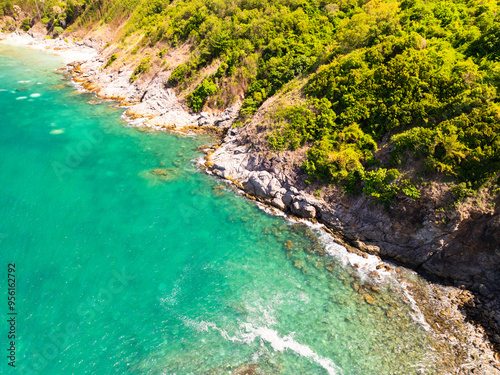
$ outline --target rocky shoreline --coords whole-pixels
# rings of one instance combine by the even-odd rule
[[[52,51],[65,57],[68,71],[82,89],[96,93],[99,98],[115,100],[127,108],[125,115],[130,119],[137,119],[136,125],[147,129],[192,132],[211,131],[223,136],[221,146],[208,152],[206,166],[213,174],[231,181],[248,196],[295,216],[323,223],[337,238],[353,251],[366,252],[414,269],[430,278],[437,277],[436,281],[447,281],[459,288],[445,287],[433,288],[434,292],[423,292],[427,288],[421,288],[420,306],[429,322],[436,322],[435,330],[445,336],[444,321],[431,309],[424,309],[436,303],[449,308],[461,323],[461,327],[467,327],[464,341],[456,346],[464,351],[467,344],[479,351],[481,359],[463,356],[463,362],[484,374],[500,374],[499,350],[500,346],[500,301],[497,297],[500,284],[500,212],[453,218],[446,226],[437,223],[432,213],[427,212],[417,225],[411,221],[411,212],[399,217],[392,216],[380,207],[373,205],[364,197],[344,198],[334,201],[319,200],[304,183],[298,170],[288,168],[287,155],[276,155],[254,146],[244,128],[231,128],[238,112],[239,104],[220,113],[207,113],[195,114],[186,110],[172,89],[167,87],[168,74],[158,69],[150,79],[129,82],[133,70],[126,66],[104,70],[107,58],[103,53],[104,43],[97,39],[69,42],[61,40],[47,40],[41,35],[16,32],[5,37],[8,43]],[[496,354],[481,337],[482,330],[496,346]],[[474,329],[468,320],[484,328]],[[476,295],[468,294],[463,290],[470,290]],[[453,331],[452,325],[445,329]],[[465,371],[456,373],[474,373]]]

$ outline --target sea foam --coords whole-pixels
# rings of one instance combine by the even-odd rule
[[[196,321],[186,317],[182,317],[184,324],[193,328],[199,332],[207,332],[210,330],[218,331],[224,339],[234,342],[241,342],[249,345],[258,338],[265,342],[268,342],[275,351],[281,352],[289,350],[299,356],[308,358],[326,370],[329,375],[343,374],[342,369],[338,366],[329,358],[322,357],[313,351],[309,346],[300,343],[293,338],[293,332],[288,335],[282,336],[275,330],[265,327],[255,327],[250,323],[242,323],[239,327],[239,332],[235,335],[231,335],[225,330],[218,327],[215,323],[203,321]]]

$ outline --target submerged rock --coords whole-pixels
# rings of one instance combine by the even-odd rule
[[[154,175],[161,176],[167,176],[168,174],[166,170],[164,169],[157,168],[159,169],[155,169],[150,172]]]
[[[352,284],[353,289],[357,292],[359,291],[360,287],[358,283],[354,282]]]
[[[304,268],[303,267],[303,262],[300,260],[295,260],[294,263],[294,267],[300,269]]]
[[[364,294],[364,298],[367,303],[371,305],[373,305],[375,303],[374,299],[371,295],[367,294]]]
[[[252,364],[245,364],[240,366],[231,373],[231,375],[252,375],[257,374],[258,366],[258,364],[250,363]]]

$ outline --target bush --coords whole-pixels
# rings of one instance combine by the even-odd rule
[[[53,34],[53,38],[57,38],[58,37],[64,33],[64,29],[62,27],[56,26],[55,28],[54,26]]]
[[[26,32],[31,28],[32,23],[32,19],[29,17],[28,17],[24,19],[23,20],[21,24],[21,29]]]
[[[196,65],[192,62],[187,62],[189,63],[183,63],[177,66],[172,72],[169,78],[168,83],[168,84],[172,86],[176,86],[182,83],[187,79],[191,77],[193,73],[196,69]]]
[[[367,171],[363,177],[363,192],[383,203],[387,203],[391,202],[399,191],[401,189],[396,182],[396,180],[400,175],[396,169],[389,169],[381,168],[374,171]]]
[[[195,112],[199,112],[202,108],[206,101],[209,96],[215,94],[217,91],[217,85],[213,82],[211,78],[206,78],[192,93],[187,96],[188,106]]]
[[[103,69],[105,69],[111,65],[117,58],[117,54],[115,53],[113,54],[112,54],[104,66]]]
[[[469,183],[469,188],[467,183],[460,183],[460,184],[453,186],[450,190],[453,194],[455,199],[455,203],[457,203],[463,200],[467,197],[473,196],[475,192],[474,191],[474,190],[470,188],[470,184]]]
[[[151,61],[151,57],[146,57],[141,60],[140,64],[136,67],[132,74],[130,78],[130,82],[132,82],[136,81],[141,74],[149,72],[151,68],[150,61]]]
[[[14,9],[13,4],[11,0],[0,0],[0,15],[11,16],[13,16],[14,12]]]

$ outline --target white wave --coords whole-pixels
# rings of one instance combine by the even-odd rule
[[[232,336],[225,330],[217,327],[215,323],[203,321],[197,322],[184,316],[182,320],[186,325],[192,327],[199,332],[207,332],[211,329],[220,333],[223,338],[230,341],[250,344],[259,338],[263,341],[268,342],[275,351],[281,352],[289,350],[302,357],[308,358],[326,370],[329,375],[333,375],[342,374],[342,369],[335,364],[331,359],[322,357],[316,353],[308,346],[295,341],[293,337],[294,333],[281,337],[277,331],[266,327],[255,327],[250,323],[244,323],[240,324],[238,335]]]
[[[280,216],[285,218],[291,222],[299,222],[309,227],[316,232],[319,239],[322,243],[327,253],[341,262],[345,266],[348,264],[356,268],[356,271],[363,280],[372,279],[369,275],[375,273],[378,275],[379,279],[375,279],[376,282],[389,277],[393,274],[384,268],[377,269],[377,266],[384,263],[379,257],[368,254],[366,258],[357,254],[349,252],[345,247],[335,242],[335,238],[324,230],[324,224],[317,224],[305,219],[293,219],[283,212],[279,210],[273,209],[268,206],[257,201],[257,206],[265,212],[274,216]]]
[[[356,268],[356,271],[362,279],[373,279],[368,275],[375,274],[381,279],[387,278],[392,276],[392,273],[383,268],[377,269],[378,266],[384,263],[379,257],[370,254],[366,254],[366,257],[350,252],[343,246],[335,242],[335,240],[333,236],[321,230],[321,228],[316,228],[316,231],[320,240],[323,244],[327,253],[337,259],[345,265],[348,264]]]
[[[322,229],[326,226],[322,224],[315,224],[308,220],[291,218],[282,211],[271,208],[268,206],[259,202],[256,202],[257,206],[264,211],[269,214],[286,218],[289,222],[299,222],[313,229],[322,243],[327,253],[337,259],[345,266],[349,263],[351,266],[358,265],[357,271],[364,279],[369,278],[368,274],[374,272],[381,277],[388,276],[392,274],[384,269],[377,269],[376,267],[382,263],[382,260],[376,256],[368,254],[366,258],[350,252],[343,246],[335,242],[334,237]]]
[[[29,83],[32,81],[28,80],[23,80],[25,81],[18,81],[18,83],[25,84],[25,83]]]
[[[181,283],[183,278],[182,277],[176,281],[173,288],[172,289],[170,294],[160,299],[161,304],[165,307],[177,305],[178,301],[178,296],[181,290],[180,283]]]
[[[55,130],[51,130],[49,133],[53,135],[61,134],[64,133],[64,129],[53,129]]]
[[[30,97],[32,98],[36,98],[41,96],[41,94],[37,93],[33,93],[35,94],[31,94]]]
[[[296,221],[290,218],[289,218],[287,214],[280,210],[262,203],[255,201],[256,204],[258,208],[270,215],[274,216],[283,217],[289,220],[290,221]],[[245,192],[241,190],[243,196]]]
[[[146,123],[147,119],[145,118],[140,118],[142,117],[137,118],[133,118],[129,116],[124,112],[120,117],[127,122],[130,126],[137,127],[151,127]]]
[[[22,100],[27,99],[27,96],[20,96],[22,97],[17,97],[16,100]]]
[[[182,284],[187,275],[190,271],[190,269],[189,265],[186,265],[183,270],[183,272],[179,278],[174,282],[174,285],[169,295],[166,296],[160,299],[162,306],[168,308],[169,306],[173,306],[177,305],[178,301],[178,297],[181,292]]]
[[[198,166],[205,166],[206,164],[206,158],[203,156],[198,156],[200,157],[196,158],[193,160],[191,161],[193,162]]]
[[[261,338],[263,340],[269,342],[275,351],[291,350],[298,355],[304,357],[309,358],[322,367],[327,371],[329,375],[335,375],[343,372],[331,359],[322,357],[317,354],[307,345],[299,343],[293,339],[293,333],[289,335],[282,337],[274,330],[264,327],[260,327],[254,328],[250,323],[246,323],[245,328],[249,333]]]
[[[316,232],[325,249],[328,254],[341,262],[344,266],[349,265],[355,268],[357,274],[363,280],[390,282],[395,283],[403,296],[413,311],[410,315],[413,321],[429,332],[433,330],[426,321],[425,317],[419,308],[410,291],[407,287],[409,285],[403,281],[398,281],[394,274],[394,271],[388,271],[385,267],[377,269],[380,264],[387,264],[375,255],[367,254],[366,258],[357,254],[350,252],[343,246],[335,242],[334,237],[323,230],[324,224],[316,224],[304,219],[293,219],[281,211],[277,214],[266,205],[257,202],[257,206],[266,212],[275,216],[282,216],[291,222],[300,222],[308,226]],[[378,279],[370,276],[374,274],[378,274]]]

